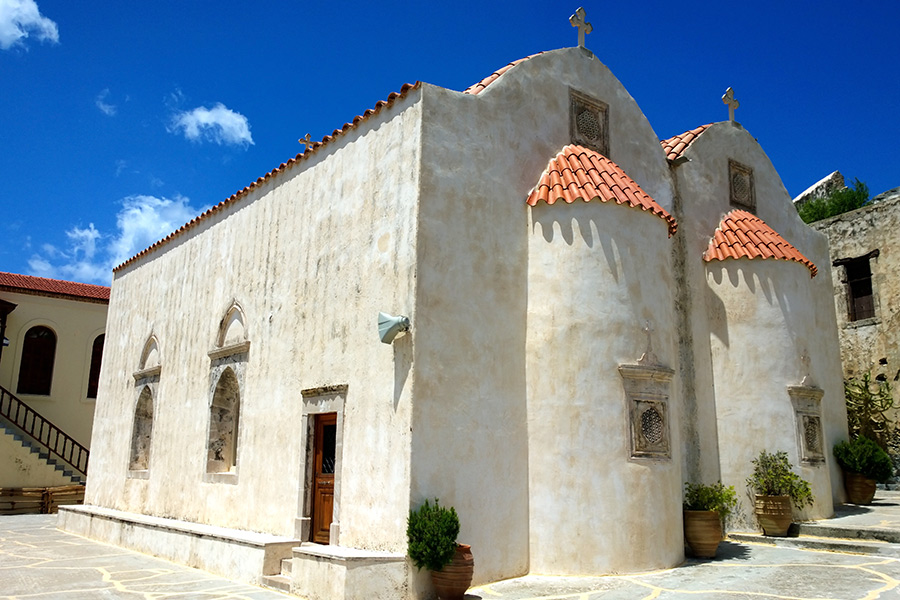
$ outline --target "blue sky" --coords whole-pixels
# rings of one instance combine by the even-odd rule
[[[0,270],[108,285],[111,268],[303,150],[296,140],[309,132],[317,141],[408,82],[419,80],[459,91],[513,60],[541,51],[577,44],[577,32],[567,21],[579,3],[543,2],[255,2],[221,1],[150,2],[43,0],[0,0]],[[661,139],[728,116],[720,97],[730,85],[741,104],[735,117],[760,141],[793,197],[835,169],[867,183],[873,195],[900,185],[900,45],[897,41],[899,2],[614,2],[583,0],[592,31],[585,43],[631,92]]]

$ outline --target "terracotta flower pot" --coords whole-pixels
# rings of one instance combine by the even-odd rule
[[[867,505],[871,503],[874,497],[876,490],[876,481],[868,478],[858,473],[843,471],[845,489],[850,503],[860,505]]]
[[[431,578],[439,600],[463,600],[466,591],[471,584],[474,570],[474,561],[470,545],[458,544],[454,556],[449,564],[439,571],[432,571]]]
[[[755,500],[755,512],[760,524],[764,531],[765,535],[772,536],[786,536],[789,528],[792,522],[792,509],[790,496],[770,496],[756,495]]]
[[[684,530],[685,540],[695,556],[702,558],[714,558],[718,547],[723,538],[722,521],[717,511],[711,511],[684,510]]]

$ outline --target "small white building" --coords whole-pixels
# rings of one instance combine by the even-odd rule
[[[97,396],[110,287],[0,272],[0,337],[5,341],[0,354],[0,449],[0,487],[11,488],[60,486],[82,481],[84,476],[16,425],[30,429],[45,422],[42,439],[56,445],[57,434],[49,435],[49,422],[86,449],[90,449],[95,400]],[[58,449],[70,453],[71,442],[60,444]],[[19,402],[36,412],[40,417],[34,418]],[[87,467],[86,454],[80,466]]]
[[[292,555],[292,591],[313,598],[413,598],[427,594],[430,583],[405,560],[407,511],[431,497],[456,508],[462,524],[461,540],[473,546],[476,584],[526,574],[595,574],[671,567],[683,561],[682,492],[684,481],[723,482],[741,489],[760,450],[786,451],[817,497],[806,518],[827,518],[844,493],[830,447],[847,434],[837,335],[829,278],[815,275],[829,261],[826,239],[802,224],[775,169],[753,136],[731,119],[661,141],[633,98],[591,51],[578,47],[547,52],[510,64],[462,93],[419,82],[396,94],[115,269],[86,506],[62,512],[63,528],[253,581],[280,570],[273,547]],[[378,312],[409,316],[412,330],[389,345],[380,342],[375,325]],[[755,529],[750,498],[744,498],[740,524]],[[262,558],[252,564],[242,552],[254,544]]]

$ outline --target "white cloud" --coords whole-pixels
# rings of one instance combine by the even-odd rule
[[[249,124],[246,117],[227,108],[222,103],[218,103],[212,108],[198,107],[192,110],[178,113],[173,117],[170,132],[181,131],[187,139],[193,141],[208,140],[213,141],[221,145],[226,144],[241,145],[246,146],[254,143],[251,136]]]
[[[173,199],[139,195],[124,198],[117,219],[117,231],[111,235],[104,235],[91,223],[87,228],[75,227],[65,233],[69,243],[64,250],[49,244],[42,245],[41,252],[33,255],[29,261],[30,270],[34,275],[108,285],[111,280],[111,272],[114,267],[171,233],[205,210],[192,207],[186,197],[178,196]]]
[[[117,106],[104,102],[109,95],[110,91],[107,87],[95,98],[95,104],[99,110],[108,116],[115,116],[117,112]]]
[[[18,44],[24,46],[24,39],[33,33],[38,40],[58,43],[59,39],[57,24],[52,20],[41,15],[35,0],[0,0],[0,49],[8,49]]]

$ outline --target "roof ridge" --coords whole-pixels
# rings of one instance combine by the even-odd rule
[[[5,288],[11,291],[21,290],[23,292],[41,292],[54,295],[99,300],[109,300],[110,288],[106,286],[28,275],[5,272],[0,272],[0,288]]]
[[[596,151],[577,144],[570,144],[563,147],[560,152],[550,159],[537,184],[529,194],[526,203],[533,207],[541,200],[552,206],[559,198],[570,205],[577,200],[606,202],[613,201],[617,204],[642,209],[662,219],[668,224],[669,238],[677,232],[677,223],[672,215],[664,209],[651,197],[615,162]],[[586,181],[581,183],[577,175],[579,167],[584,174]]]
[[[818,268],[795,247],[758,216],[742,209],[733,209],[722,217],[702,257],[704,261],[744,258],[752,259],[756,258],[794,261],[802,264],[810,270],[811,277],[816,277]]]
[[[320,142],[312,142],[304,148],[304,151],[289,159],[248,185],[199,215],[164,238],[156,242],[113,268],[114,273],[140,258],[154,251],[197,225],[202,221],[237,201],[254,189],[265,183],[271,178],[279,174],[303,160],[307,159],[321,148],[351,130],[370,117],[378,113],[384,108],[392,106],[395,101],[406,96],[410,91],[420,88],[422,81],[417,81],[413,84],[407,83],[402,86],[399,92],[392,92],[388,95],[387,100],[379,100],[373,108],[368,109],[361,115],[355,116],[351,122],[344,123],[341,129],[335,129],[331,135],[325,135]]]
[[[462,93],[473,95],[477,95],[502,75],[515,66],[546,52],[542,51],[513,61],[495,71],[488,76],[465,89]]]
[[[667,158],[671,162],[681,157],[686,149],[705,131],[714,124],[709,124],[703,125],[682,133],[660,141]]]

